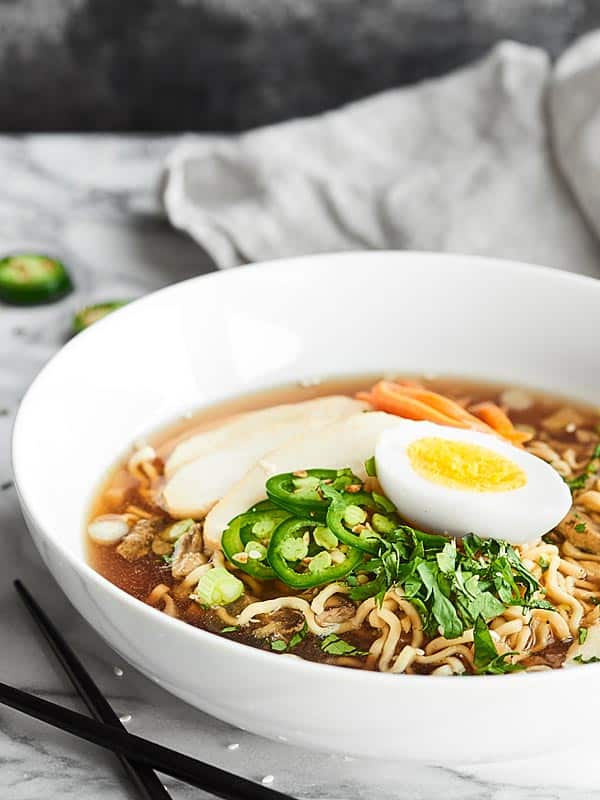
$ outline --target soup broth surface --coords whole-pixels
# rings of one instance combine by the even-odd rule
[[[259,581],[224,562],[245,584],[246,595],[226,607],[206,608],[190,597],[190,587],[172,574],[171,552],[154,542],[124,558],[118,544],[99,544],[86,534],[87,557],[92,567],[111,582],[139,600],[199,628],[278,655],[289,653],[312,661],[368,670],[382,669],[378,641],[391,642],[392,626],[367,614],[363,623],[334,637],[333,647],[323,647],[324,638],[309,631],[303,613],[288,607],[257,617],[250,625],[240,626],[235,621],[247,603],[297,595],[310,604],[324,587],[295,592],[278,580]],[[568,540],[558,531],[550,531],[535,563],[525,557],[524,563],[542,583],[549,570],[555,570],[558,587],[581,607],[576,631],[571,624],[573,608],[542,591],[557,610],[521,610],[521,616],[509,607],[498,619],[497,630],[514,630],[503,641],[524,654],[514,662],[526,670],[560,667],[573,644],[587,637],[579,631],[591,629],[599,620],[600,593],[600,506],[583,505],[580,510],[599,530],[598,553],[583,548],[593,540]],[[165,462],[178,444],[198,432],[218,427],[223,421],[243,412],[335,394],[352,396],[372,385],[378,377],[360,377],[279,388],[231,400],[182,419],[147,437],[145,444],[154,448],[148,475],[128,467],[130,453],[107,475],[91,507],[88,523],[107,514],[125,516],[133,526],[160,531],[174,522],[159,501]],[[456,378],[418,378],[421,385],[468,408],[489,400],[505,409],[515,427],[533,434],[525,449],[553,464],[570,482],[580,478],[580,486],[574,490],[574,509],[587,492],[597,492],[594,456],[599,442],[600,415],[597,408],[540,392]],[[469,643],[458,644],[446,660],[426,660],[440,651],[435,642],[440,633],[420,637],[416,655],[404,672],[416,674],[456,674],[478,672],[468,651]],[[326,617],[334,623],[348,621],[361,605],[343,592],[333,594],[325,604]],[[399,605],[390,608],[400,621],[400,631],[391,654],[392,663],[414,642],[419,610],[409,625]],[[557,569],[543,547],[552,547],[563,570]],[[320,465],[298,464],[299,470]],[[492,632],[497,620],[489,622]],[[341,637],[345,645],[335,645]]]

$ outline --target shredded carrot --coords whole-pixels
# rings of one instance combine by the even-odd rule
[[[359,398],[369,401],[375,408],[406,418],[416,420],[428,420],[443,425],[467,428],[469,426],[463,421],[454,418],[420,400],[413,397],[398,384],[387,381],[380,381],[374,385],[369,393],[360,393]]]
[[[448,426],[475,430],[499,435],[517,446],[531,438],[530,434],[516,430],[508,417],[500,407],[490,402],[481,403],[468,410],[444,395],[428,390],[413,382],[399,383],[382,380],[375,384],[369,392],[361,392],[357,395],[359,399],[365,400],[372,404],[376,409],[414,420],[425,420]]]
[[[490,432],[490,426],[477,417],[470,413],[456,402],[445,396],[435,392],[427,390],[421,387],[417,387],[401,384],[396,384],[401,391],[409,395],[446,415],[447,417],[468,423],[462,427],[469,427],[486,432]]]
[[[508,416],[499,406],[491,402],[487,401],[474,405],[471,409],[475,414],[492,428],[500,435],[515,444],[520,445],[532,438],[532,433],[517,430]]]

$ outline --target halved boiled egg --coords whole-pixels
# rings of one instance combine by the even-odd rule
[[[541,459],[491,434],[465,429],[444,427],[431,422],[407,420],[381,434],[376,445],[375,456],[378,478],[385,493],[396,505],[401,515],[418,527],[458,537],[473,533],[486,538],[503,539],[515,544],[529,542],[546,533],[558,524],[568,512],[572,503],[570,490],[555,469]]]

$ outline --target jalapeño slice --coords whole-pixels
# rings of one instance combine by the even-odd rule
[[[391,533],[399,526],[400,522],[390,502],[384,497],[365,492],[351,493],[344,492],[340,493],[325,486],[324,490],[332,500],[326,518],[327,526],[339,540],[350,546],[372,554],[376,554],[382,538]]]
[[[91,305],[84,308],[77,312],[73,320],[73,331],[75,334],[80,332],[109,314],[130,302],[126,300],[115,300]]]
[[[272,534],[268,550],[269,563],[279,579],[292,588],[302,590],[336,581],[347,575],[359,565],[364,555],[362,551],[336,542],[336,537],[327,529],[314,520],[305,518],[289,518],[281,523]]]
[[[339,491],[352,484],[360,484],[360,479],[355,476],[350,469],[335,470],[331,469],[309,469],[288,473],[284,473],[273,476],[266,481],[266,492],[270,500],[278,506],[297,516],[314,518],[320,520],[325,520],[330,499],[323,494],[323,486],[330,486]]]
[[[271,536],[279,524],[288,518],[289,514],[281,509],[266,509],[248,511],[234,518],[222,534],[221,545],[226,556],[233,565],[252,576],[261,580],[271,580],[277,577],[270,567],[267,557],[267,550]]]
[[[8,303],[16,305],[31,305],[53,301],[58,299],[72,290],[73,286],[71,279],[64,265],[59,261],[44,255],[26,254],[16,254],[0,259],[0,299]]]

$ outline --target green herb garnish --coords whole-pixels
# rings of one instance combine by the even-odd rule
[[[580,645],[584,644],[587,638],[588,634],[588,629],[583,627],[580,627],[578,633],[578,641]]]
[[[573,658],[573,661],[579,663],[584,664],[595,663],[600,662],[600,657],[593,656],[587,659],[580,655]]]
[[[238,626],[226,626],[220,630],[220,633],[223,633],[234,632],[238,630]]]
[[[387,590],[393,586],[400,586],[404,595],[419,611],[426,634],[430,636],[440,633],[450,639],[458,637],[467,629],[472,628],[478,618],[488,621],[499,615],[510,605],[554,610],[554,606],[542,597],[543,590],[534,575],[525,568],[516,552],[507,542],[482,539],[472,534],[462,539],[460,547],[446,536],[425,533],[406,526],[400,526],[379,544],[378,554],[360,568],[372,577],[368,583],[353,586],[350,591],[350,598],[358,602],[373,596],[382,602]]]
[[[585,533],[586,531],[586,524],[584,521],[583,523],[579,523],[574,526],[574,530],[578,533]]]
[[[516,653],[510,653],[498,654],[497,650],[487,625],[483,617],[478,617],[474,626],[474,666],[478,674],[503,674],[522,670],[523,666],[519,664],[515,664],[507,663],[506,658]]]
[[[568,486],[572,492],[577,491],[583,488],[587,482],[588,476],[587,472],[585,472],[574,478],[565,480]]]
[[[361,651],[353,645],[337,636],[336,634],[330,634],[323,639],[321,643],[321,650],[329,655],[340,656],[345,655],[364,656],[369,654],[365,651]]]
[[[308,632],[308,628],[306,622],[304,622],[302,629],[294,634],[290,640],[288,647],[290,649],[294,648],[304,640]]]
[[[288,643],[284,639],[278,638],[274,639],[270,641],[271,649],[277,652],[284,652],[293,648],[302,642],[307,635],[308,629],[306,622],[304,622],[303,627],[292,636]]]
[[[589,477],[597,471],[600,465],[598,463],[598,459],[600,459],[600,443],[595,448],[590,460],[581,474],[571,479],[565,481],[573,493],[585,487],[586,484]]]

